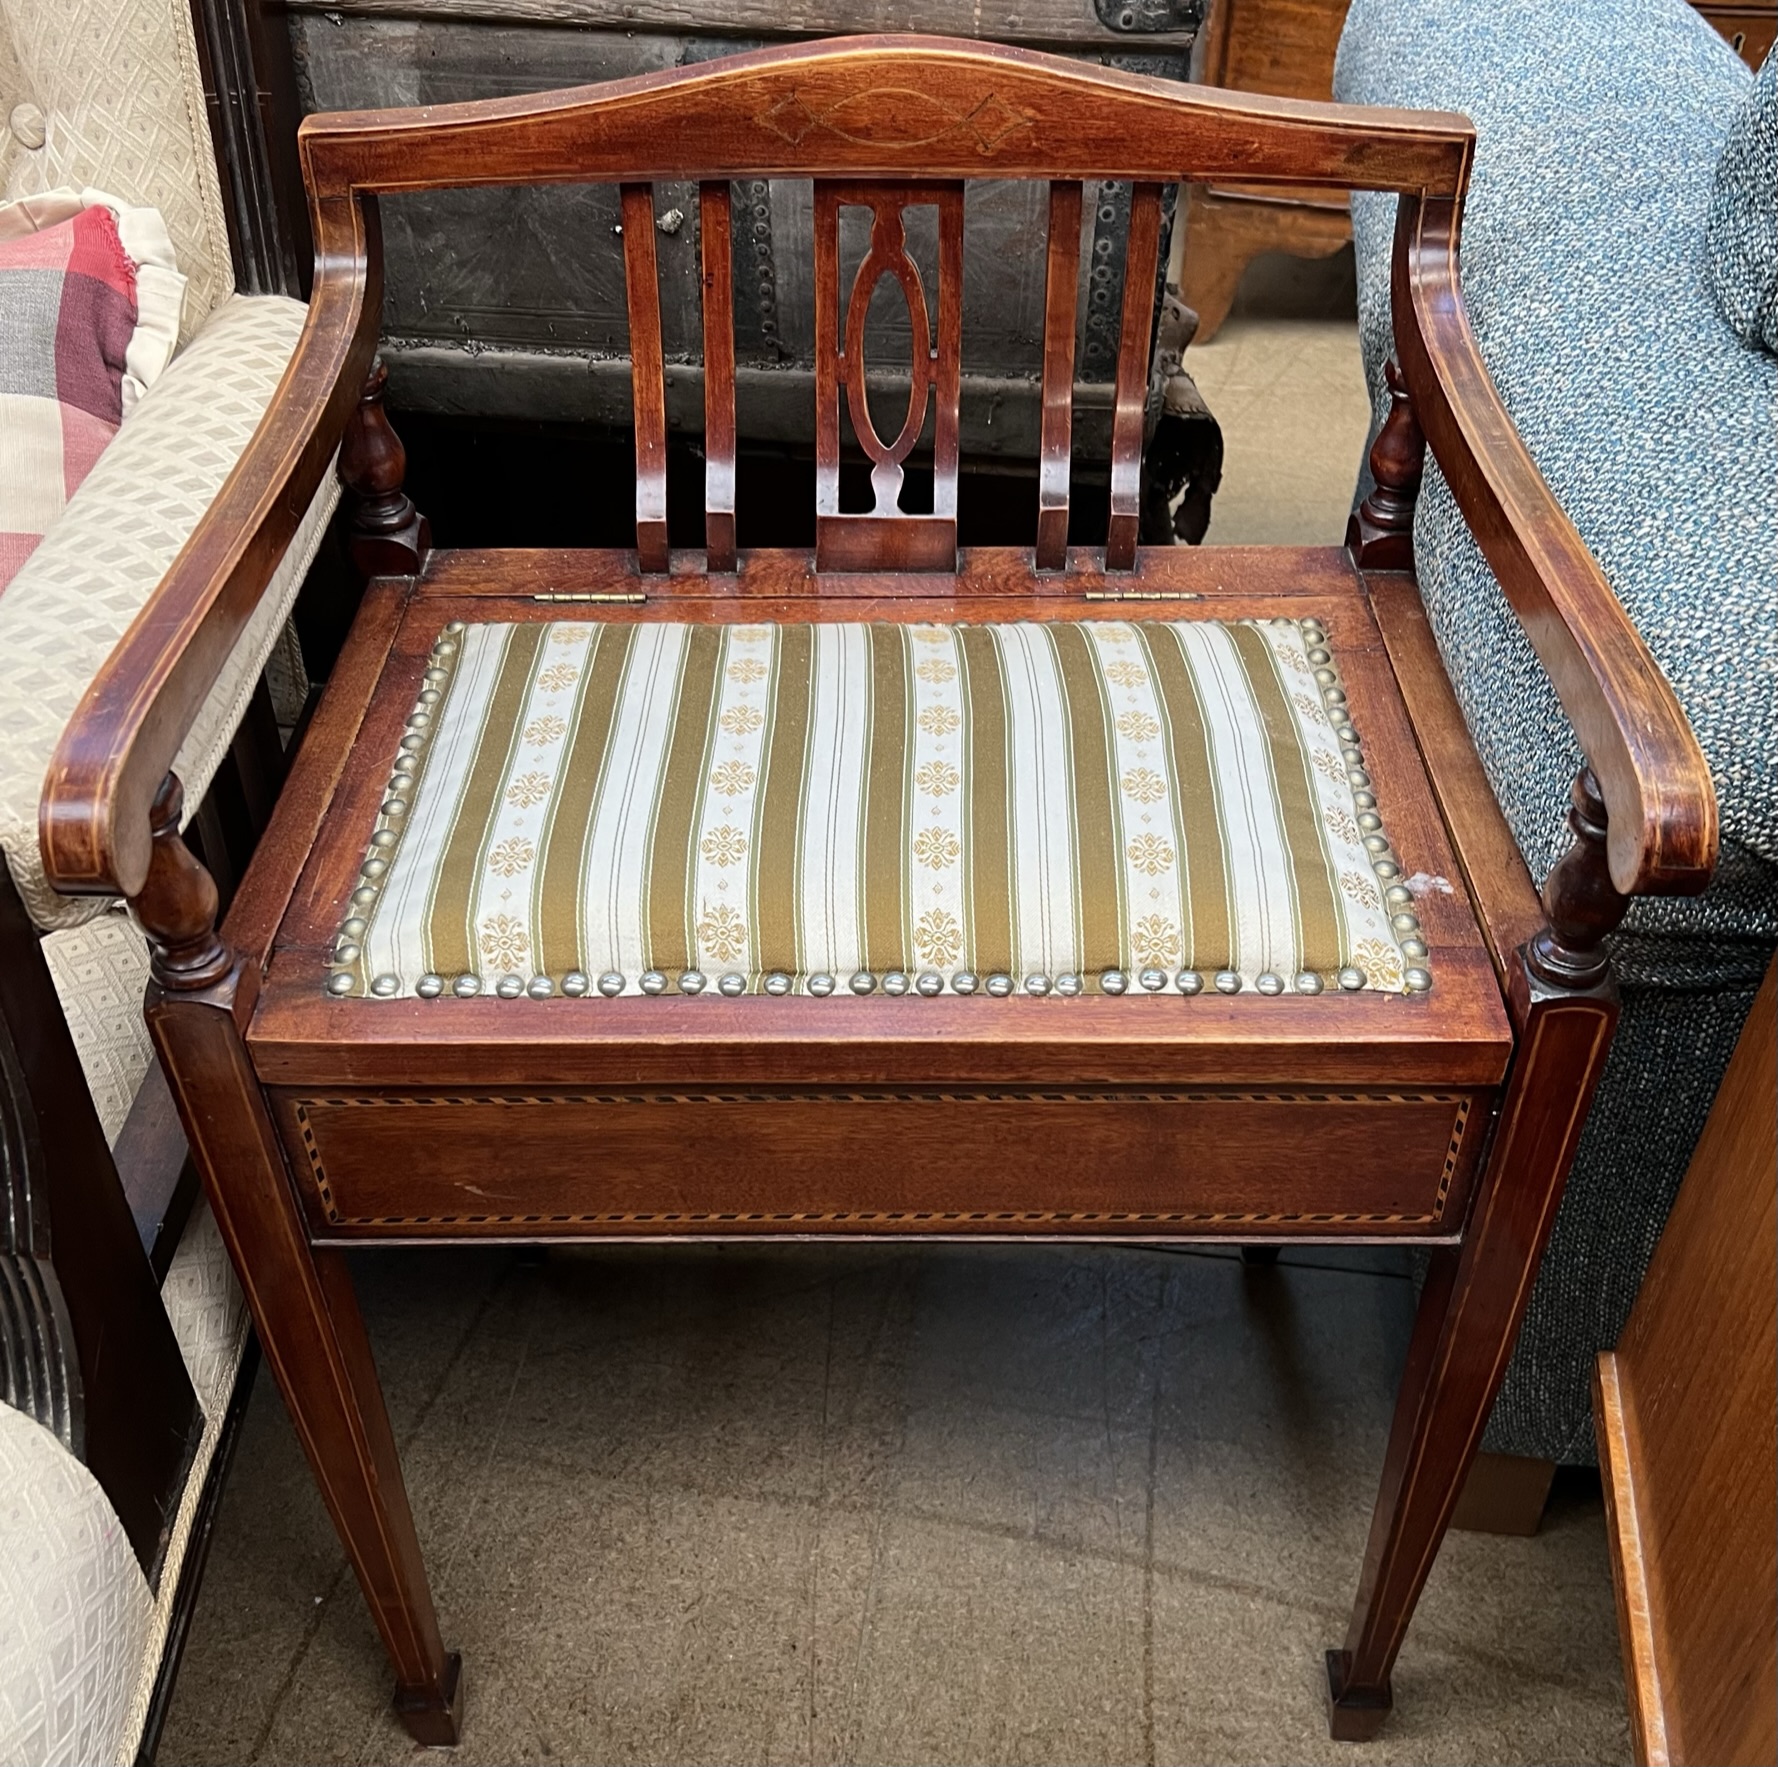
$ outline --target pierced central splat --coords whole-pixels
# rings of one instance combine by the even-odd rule
[[[873,462],[872,481],[876,515],[897,513],[903,476],[902,463],[916,444],[924,420],[928,389],[938,377],[931,345],[929,318],[919,269],[907,253],[902,211],[883,207],[875,212],[869,251],[857,270],[848,301],[844,351],[839,362],[851,421],[861,447]],[[865,364],[865,330],[877,283],[890,277],[902,290],[909,314],[911,342],[910,402],[902,428],[891,444],[880,439],[869,408]]]
[[[817,567],[830,570],[955,569],[963,197],[962,184],[848,184],[821,182],[816,185],[815,245],[817,442]],[[870,414],[866,384],[865,333],[872,295],[884,277],[898,284],[908,307],[911,337],[910,387],[906,417],[893,441],[884,442]],[[873,509],[866,515],[839,511],[840,390],[843,385],[853,432],[872,465]],[[929,387],[936,396],[933,513],[911,515],[898,507],[905,461],[917,443],[924,423]],[[940,216],[936,343],[921,272],[907,250],[903,211],[913,206],[935,206]],[[873,215],[869,247],[849,290],[842,323],[839,296],[838,220],[845,206],[866,207]]]
[[[817,180],[815,186],[816,565],[821,572],[954,572],[957,567],[957,502],[964,207],[961,181]],[[1044,319],[1038,517],[1033,563],[1045,575],[1068,570],[1073,401],[1083,192],[1079,179],[1051,181]],[[722,576],[737,571],[735,357],[731,188],[726,179],[699,185],[704,345],[705,569]],[[637,468],[637,558],[642,573],[668,573],[666,389],[652,186],[638,182],[623,185],[625,274],[632,359]],[[1141,506],[1142,456],[1161,216],[1161,185],[1140,181],[1133,186],[1124,285],[1138,294],[1122,307],[1113,414],[1105,569],[1124,573],[1135,568]],[[893,439],[885,442],[868,406],[865,340],[873,294],[885,280],[893,282],[908,307],[911,360],[907,412]],[[872,464],[873,506],[868,513],[841,512],[839,495],[843,395],[860,448]],[[900,507],[905,464],[923,432],[929,393],[935,403],[932,513],[909,513]],[[939,221],[936,303],[906,242],[907,209],[933,208]],[[841,305],[839,212],[850,205],[871,213],[870,243]]]

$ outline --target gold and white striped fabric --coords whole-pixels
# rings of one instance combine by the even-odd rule
[[[1163,990],[1316,994],[1331,987],[1413,990],[1429,985],[1423,947],[1385,838],[1322,631],[1314,622],[1106,621],[1049,623],[716,625],[607,621],[452,625],[435,646],[332,962],[330,991],[369,997],[669,993],[1079,995]]]

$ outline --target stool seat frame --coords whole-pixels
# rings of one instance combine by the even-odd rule
[[[191,1144],[281,1390],[395,1668],[397,1709],[419,1741],[457,1739],[460,1665],[443,1643],[344,1250],[373,1243],[811,1235],[1084,1240],[1413,1241],[1432,1253],[1346,1640],[1326,1657],[1332,1733],[1368,1737],[1390,1709],[1390,1672],[1499,1386],[1616,1019],[1604,941],[1634,896],[1702,890],[1716,864],[1716,813],[1707,767],[1672,692],[1521,444],[1490,382],[1461,305],[1456,248],[1474,131],[1460,116],[1350,109],[1180,87],[1022,52],[918,38],[862,38],[760,53],[568,93],[306,120],[300,138],[318,253],[301,344],[250,448],[69,725],[44,788],[40,841],[57,887],[127,897],[155,945],[148,1018]],[[710,621],[1168,619],[1310,617],[1327,633],[1431,957],[1429,992],[1115,998],[361,999],[324,991],[331,948],[430,648],[452,621],[566,619]],[[637,547],[627,552],[439,551],[402,487],[403,455],[382,408],[380,196],[412,189],[538,182],[620,183],[635,400]],[[1162,189],[1176,181],[1397,191],[1394,406],[1371,454],[1377,485],[1341,549],[1149,550],[1136,540]],[[368,591],[251,869],[220,926],[215,885],[182,841],[178,749],[336,451]],[[1586,758],[1569,810],[1574,843],[1539,892],[1502,821],[1428,631],[1412,575],[1412,505],[1428,443],[1571,719]],[[983,176],[1045,179],[1051,187],[1040,482],[1031,549],[958,550],[956,512],[963,183]],[[813,555],[736,551],[730,180],[817,181],[817,537]],[[1133,184],[1105,547],[1069,549],[1071,405],[1083,184],[1107,177]],[[664,378],[651,183],[697,179],[704,274],[705,548],[668,546]],[[856,315],[880,275],[902,283],[917,343],[908,422],[886,443],[863,412],[863,320],[846,321],[831,217],[846,203],[872,210],[871,250],[850,297]],[[918,201],[940,209],[936,312],[901,241],[901,210]],[[841,393],[876,487],[873,511],[840,507]],[[669,1151],[715,1112],[729,1158],[701,1191]],[[933,509],[904,515],[897,491],[932,398]]]

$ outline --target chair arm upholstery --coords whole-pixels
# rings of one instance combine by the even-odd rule
[[[39,813],[39,841],[47,879],[59,891],[139,896],[149,873],[152,805],[184,740],[221,674],[317,489],[355,405],[371,359],[381,291],[374,202],[317,204],[318,274],[302,336],[261,422],[217,497],[88,689],[60,740],[44,783]]]
[[[38,829],[42,790],[55,750],[84,695],[211,505],[255,432],[295,348],[307,315],[303,304],[278,296],[234,296],[223,302],[139,403],[0,598],[0,852],[33,922],[41,931],[79,926],[107,912],[108,900],[59,894],[44,875]],[[200,801],[227,752],[271,651],[287,630],[286,617],[338,498],[338,484],[326,478],[173,763],[193,802]]]
[[[1392,274],[1396,343],[1417,419],[1476,539],[1556,691],[1597,780],[1609,817],[1606,841],[1611,883],[1620,895],[1694,895],[1706,888],[1715,870],[1719,841],[1716,796],[1706,760],[1671,686],[1525,448],[1488,374],[1465,310],[1457,273],[1457,205],[1452,199],[1403,197],[1400,202]]]

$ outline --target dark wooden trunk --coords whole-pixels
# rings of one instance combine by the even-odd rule
[[[790,7],[752,0],[695,8],[669,0],[402,0],[346,0],[339,5],[297,0],[287,10],[289,69],[257,50],[254,105],[219,99],[219,109],[272,115],[281,85],[294,111],[365,109],[517,95],[683,66],[774,42],[875,29],[936,30],[1067,52],[1085,61],[1173,80],[1188,79],[1204,0],[1053,0],[981,14],[972,33],[966,13],[936,0],[830,0]],[[628,426],[631,402],[619,190],[592,185],[413,193],[385,200],[384,355],[395,405],[440,414]],[[968,195],[961,448],[968,454],[1031,460],[1039,454],[1044,291],[1042,270],[1048,191],[1030,180],[976,182]],[[741,442],[806,442],[814,372],[812,187],[804,179],[735,184],[731,194],[738,434]],[[1110,447],[1111,381],[1132,187],[1111,181],[1097,187],[1083,242],[1076,408],[1078,468],[1103,471]],[[700,205],[690,184],[654,189],[669,431],[687,437],[701,434]],[[231,210],[242,216],[288,215],[292,205],[262,188],[285,174],[275,151],[247,152],[257,137],[244,127]],[[907,360],[906,313],[872,315],[871,345],[883,361]],[[848,275],[864,252],[863,212],[842,217],[841,267]],[[910,228],[915,255],[936,248],[930,218]],[[277,257],[262,228],[246,241],[250,258]],[[261,0],[251,11],[266,42],[274,9]],[[1169,189],[1159,259],[1165,265],[1174,207]],[[896,376],[871,376],[889,398]]]

